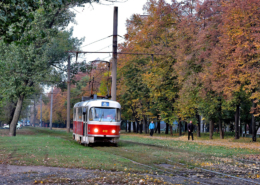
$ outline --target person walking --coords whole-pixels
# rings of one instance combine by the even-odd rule
[[[150,136],[153,136],[155,126],[152,120],[150,124],[149,123]]]
[[[192,140],[195,140],[193,138],[193,134],[194,124],[193,126],[192,122],[191,120],[187,127],[188,129],[188,141],[190,138],[190,134],[192,136]]]

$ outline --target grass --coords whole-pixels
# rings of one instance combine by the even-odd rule
[[[159,138],[144,137],[146,134],[132,134],[126,133],[121,135],[119,145],[119,147],[103,146],[85,147],[72,140],[72,133],[66,133],[63,129],[53,130],[49,130],[45,128],[36,128],[28,127],[17,131],[17,137],[7,137],[8,130],[0,130],[0,163],[4,164],[42,166],[48,166],[74,168],[95,169],[101,169],[115,171],[155,173],[155,168],[159,168],[159,164],[173,163],[178,166],[177,161],[186,164],[182,169],[186,169],[195,166],[207,167],[208,164],[218,164],[227,161],[228,165],[236,166],[233,156],[241,158],[247,155],[254,155],[259,154],[259,150],[254,150],[243,148],[235,148],[213,145],[203,145],[190,141],[185,141],[168,139],[172,137],[163,135]],[[124,140],[154,145],[157,146],[138,145]],[[155,167],[153,169],[137,164],[140,163]],[[134,160],[139,163],[133,163]],[[232,144],[236,144],[234,141]]]
[[[24,128],[18,132],[16,137],[9,137],[5,136],[1,137],[0,144],[1,149],[0,154],[0,163],[4,164],[5,163],[16,165],[50,166],[59,167],[77,168],[96,169],[102,169],[116,171],[122,171],[126,168],[132,169],[137,171],[144,170],[141,168],[136,168],[132,162],[124,158],[117,156],[110,155],[105,152],[100,151],[90,147],[85,147],[79,144],[72,140],[72,133],[67,133],[63,131],[52,130],[52,131],[46,129],[34,128]],[[4,136],[6,131],[1,130],[0,133]]]
[[[193,154],[201,154],[214,156],[221,157],[228,157],[246,155],[255,154],[259,154],[259,150],[255,150],[242,148],[231,148],[222,146],[206,145],[201,145],[197,143],[192,142],[192,141],[188,142],[188,141],[173,140],[163,139],[163,138],[159,140],[148,137],[136,137],[136,135],[131,135],[127,134],[129,135],[123,135],[122,134],[121,139],[135,142],[139,142],[148,144],[152,144],[161,146],[165,146],[183,151],[195,153]]]
[[[245,143],[250,143],[252,142],[252,138],[242,137],[241,136],[239,140],[235,139],[235,133],[233,132],[225,132],[224,135],[224,139],[228,139],[230,142]],[[165,134],[164,132],[159,133],[161,134],[155,133],[154,134],[155,137],[170,138],[177,138],[179,137],[179,133],[173,132],[173,135],[169,134]],[[197,140],[210,140],[209,137],[209,133],[201,133],[201,137],[197,137],[197,133],[193,133],[194,139]],[[211,140],[219,140],[221,141],[223,139],[220,139],[220,134],[215,132],[213,134],[213,139]],[[140,135],[139,133],[130,133],[123,131],[121,131],[122,134],[127,135]],[[188,133],[186,132],[182,132],[183,135],[187,137],[188,137]],[[257,138],[257,142],[255,143],[260,143],[260,138]],[[149,135],[149,134],[142,133],[141,135],[150,136]]]

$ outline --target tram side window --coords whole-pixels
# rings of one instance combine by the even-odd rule
[[[91,108],[89,111],[89,121],[93,121],[93,116],[94,118],[93,114],[94,116],[94,108]]]
[[[76,121],[76,108],[74,108],[73,111],[73,120]]]
[[[117,120],[118,122],[121,121],[121,113],[120,109],[117,109]]]
[[[88,107],[83,107],[82,111],[83,117],[83,121],[87,121],[87,113]]]
[[[82,121],[82,107],[79,107],[78,110],[78,117],[77,121]]]

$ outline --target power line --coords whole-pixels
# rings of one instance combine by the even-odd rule
[[[103,48],[96,51],[97,52],[107,48],[108,47],[114,45],[112,44],[109,45]],[[107,56],[109,57],[106,57],[100,60],[103,60],[112,56]],[[125,39],[123,38],[118,41],[119,42],[123,40]],[[87,55],[93,54],[95,53],[90,53]]]
[[[112,44],[108,45],[107,46],[96,51],[94,52],[97,52],[107,48],[108,47],[114,45]],[[120,39],[118,42],[122,41],[123,40],[125,39]],[[95,53],[88,53],[88,55],[93,54]]]
[[[112,35],[109,36],[101,39],[88,44],[81,47],[82,48],[90,45],[95,43],[106,39],[112,36]]]

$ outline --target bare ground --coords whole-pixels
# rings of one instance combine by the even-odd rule
[[[256,180],[248,181],[244,181],[239,179],[235,179],[231,177],[226,177],[219,175],[213,174],[209,172],[196,171],[189,169],[185,170],[184,174],[181,174],[181,172],[170,174],[170,173],[162,175],[156,174],[140,174],[120,172],[114,172],[101,170],[97,170],[75,169],[54,167],[36,166],[26,166],[4,165],[0,165],[0,184],[96,184],[155,184],[222,184],[220,185],[228,184],[246,184],[250,185],[256,184],[260,184],[260,181]],[[166,164],[161,164],[160,166],[167,169],[171,170],[174,166]]]

